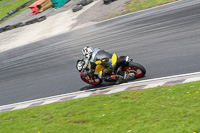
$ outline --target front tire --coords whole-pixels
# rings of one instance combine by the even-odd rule
[[[131,62],[123,68],[123,71],[128,71],[129,73],[134,70],[136,74],[135,77],[135,78],[139,78],[144,77],[146,73],[146,69],[140,64],[135,62]]]
[[[102,80],[98,78],[97,76],[92,76],[92,77],[90,77],[91,79],[89,79],[87,77],[84,76],[81,73],[80,76],[82,80],[84,81],[84,82],[92,85],[100,85],[102,83]],[[92,80],[91,80],[92,79]]]

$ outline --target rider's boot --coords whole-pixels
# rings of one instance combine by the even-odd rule
[[[134,77],[136,75],[133,73],[128,73],[126,70],[123,75],[124,76],[118,75],[114,75],[116,78],[117,79],[116,84],[118,85],[119,84],[124,80],[128,79],[130,77]]]
[[[123,78],[126,79],[129,77],[129,73],[126,71],[122,71],[122,69],[118,69],[117,72],[117,74],[122,75],[123,75]]]
[[[130,73],[129,74],[126,70],[124,73],[124,79],[128,79],[126,78],[133,77],[131,78],[135,77],[135,73],[134,72]]]
[[[116,81],[116,84],[120,84],[124,79],[124,77],[120,75],[110,75],[112,76],[107,75],[103,77],[103,79],[112,81]]]
[[[116,83],[117,85],[121,83],[124,79],[124,77],[120,75],[112,75],[110,76],[116,80]]]
[[[126,71],[124,71],[124,79],[127,79],[129,77],[129,73]]]
[[[124,77],[120,75],[115,75],[116,79],[117,79],[116,84],[117,85],[121,83],[124,79]]]

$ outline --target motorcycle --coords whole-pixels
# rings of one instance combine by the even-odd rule
[[[84,76],[85,75],[81,72],[84,64],[85,63],[84,60],[77,60],[76,67],[77,69],[80,73],[80,78],[86,83],[93,85],[100,85],[102,82],[102,78],[101,80],[98,76],[98,70],[96,70],[97,69],[100,67],[104,68],[106,69],[106,73],[112,76],[113,75],[118,74],[123,76],[123,75],[125,71],[128,75],[128,78],[140,78],[144,77],[146,73],[146,69],[140,64],[132,61],[134,60],[132,59],[130,59],[129,56],[119,56],[121,57],[117,57],[116,66],[113,68],[106,68],[98,64],[95,70],[95,71],[94,75],[90,75]],[[104,78],[104,81],[109,82],[116,82],[116,80],[105,80]],[[85,70],[86,71],[90,70],[89,69],[89,68]],[[103,58],[102,60],[104,60]]]

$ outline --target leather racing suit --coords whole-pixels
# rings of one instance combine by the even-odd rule
[[[110,80],[116,80],[120,83],[123,78],[121,75],[117,75],[113,73],[113,71],[115,68],[117,64],[117,60],[118,58],[115,53],[112,54],[107,52],[107,51],[99,49],[100,48],[95,48],[93,54],[92,52],[92,56],[89,58],[84,57],[85,65],[84,63],[83,70],[84,70],[88,68],[89,69],[88,73],[89,75],[93,75],[95,73],[99,75],[97,76],[101,79]],[[121,81],[118,81],[119,80]]]

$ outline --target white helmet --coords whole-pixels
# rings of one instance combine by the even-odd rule
[[[87,57],[85,58],[90,58],[92,54],[94,51],[92,47],[88,46],[84,47],[82,50],[83,56]]]

